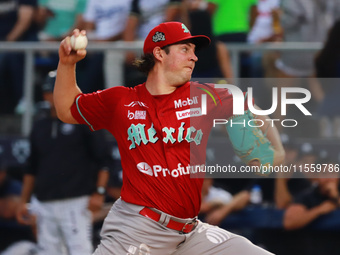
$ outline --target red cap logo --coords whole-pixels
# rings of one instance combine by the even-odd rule
[[[162,48],[163,47],[182,41],[187,40],[191,40],[196,46],[198,48],[207,47],[210,43],[210,38],[204,35],[200,35],[192,36],[190,32],[186,26],[182,23],[178,22],[165,22],[167,23],[162,23],[157,26],[150,31],[144,42],[144,46],[143,48],[144,54],[152,53],[153,49],[158,46]]]

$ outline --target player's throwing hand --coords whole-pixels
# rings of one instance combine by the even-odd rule
[[[83,49],[73,50],[71,44],[71,38],[72,37],[68,36],[63,40],[62,39],[59,49],[59,58],[61,63],[67,65],[73,65],[84,58],[85,58],[86,54],[86,49]],[[80,35],[86,36],[86,31],[84,30],[75,29],[72,36],[77,37]]]

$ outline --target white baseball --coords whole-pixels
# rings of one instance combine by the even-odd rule
[[[88,43],[88,40],[86,36],[81,34],[79,34],[76,38],[73,34],[70,39],[72,49],[74,50],[78,50],[85,49]]]

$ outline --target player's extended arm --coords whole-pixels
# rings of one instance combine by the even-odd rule
[[[253,166],[270,165],[274,166],[282,164],[285,154],[278,131],[272,122],[268,116],[257,116],[254,118],[253,114],[248,110],[242,115],[236,115],[231,117],[230,120],[226,127],[229,135],[229,139],[233,146],[235,152],[245,164]],[[244,125],[232,125],[231,122],[244,123]],[[262,121],[263,125],[259,124],[254,124]],[[261,109],[255,105],[255,109]]]
[[[81,60],[86,56],[86,50],[84,49],[75,51],[71,50],[70,37],[66,37],[61,43],[59,49],[59,62],[57,70],[56,80],[54,90],[54,100],[58,118],[62,121],[66,123],[75,124],[79,124],[73,117],[71,113],[71,107],[74,102],[76,97],[81,91],[79,87],[77,86],[75,72],[76,63]],[[80,32],[78,29],[74,29],[73,35],[77,36],[81,33],[85,35],[86,33],[84,30]]]
[[[264,125],[260,128],[263,134],[266,134],[267,139],[269,140],[274,149],[274,157],[273,164],[274,166],[279,165],[283,163],[285,157],[285,153],[281,140],[280,135],[276,127],[272,122],[267,120],[270,120],[269,116],[256,116],[257,119],[261,119],[264,123]],[[260,108],[255,105],[255,108],[260,109]]]

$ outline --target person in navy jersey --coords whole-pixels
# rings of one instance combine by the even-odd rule
[[[67,249],[67,254],[91,254],[93,250],[92,245],[92,221],[93,215],[101,210],[105,199],[105,191],[109,175],[110,159],[104,132],[92,133],[84,126],[63,123],[57,119],[52,94],[56,73],[52,71],[48,74],[42,87],[44,100],[49,103],[48,114],[42,116],[35,121],[30,136],[31,153],[25,171],[20,204],[17,215],[18,222],[26,225],[32,215],[37,215],[37,238],[40,254],[52,255],[63,254],[63,248]],[[30,201],[32,207],[27,206]]]
[[[339,98],[340,92],[340,87],[338,84],[338,79],[340,76],[340,51],[337,45],[340,40],[340,20],[338,20],[330,30],[328,37],[322,49],[316,56],[315,63],[314,62],[316,75],[320,82],[321,86],[321,90],[324,94],[323,99],[319,106],[318,110],[321,120],[321,136],[326,137],[340,137],[340,102]],[[322,124],[323,121],[326,124]]]
[[[34,16],[37,5],[37,0],[0,0],[0,41],[12,42],[25,41],[37,41],[37,35],[38,29],[34,22]],[[24,62],[24,57],[23,53],[17,52],[0,52],[0,86],[1,94],[6,96],[0,99],[3,103],[0,108],[3,113],[12,113],[15,107],[17,103],[16,113],[23,113],[23,102],[22,98],[23,92]]]
[[[9,167],[0,156],[0,227],[2,231],[0,231],[0,254],[4,249],[8,250],[11,246],[11,249],[17,248],[18,244],[24,242],[29,243],[34,246],[33,242],[35,241],[34,228],[35,224],[34,219],[29,226],[21,227],[16,221],[16,212],[20,205],[20,196],[22,188],[22,183],[11,175]]]

